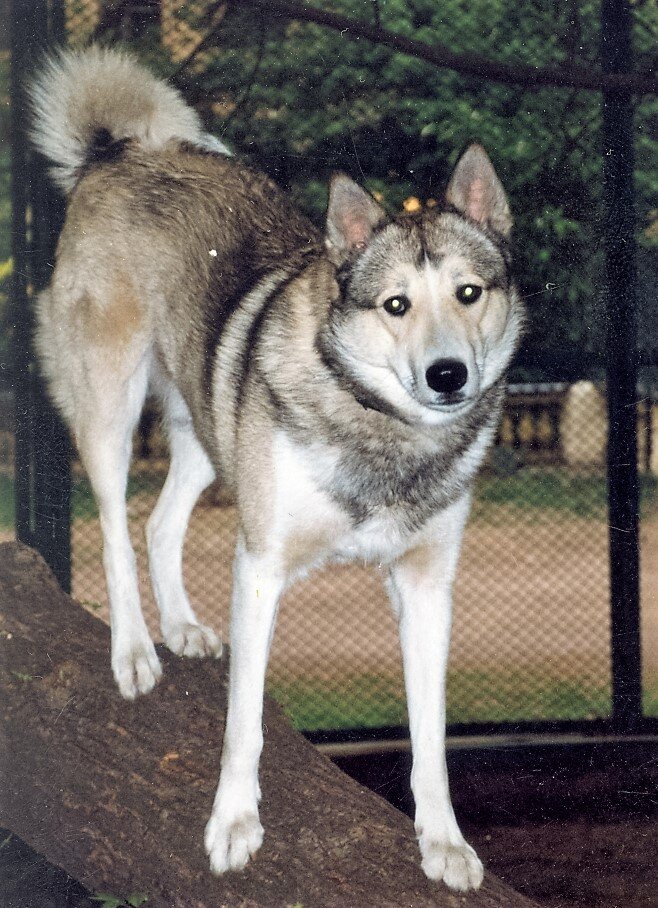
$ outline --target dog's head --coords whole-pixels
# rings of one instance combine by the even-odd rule
[[[326,359],[356,387],[408,420],[434,424],[446,423],[471,408],[478,398],[502,376],[515,350],[522,322],[522,305],[511,281],[508,242],[512,221],[505,192],[482,146],[472,144],[460,158],[446,191],[444,204],[420,213],[389,219],[375,200],[344,174],[336,176],[331,185],[325,240],[329,257],[336,266],[340,295],[333,303],[321,344]]]

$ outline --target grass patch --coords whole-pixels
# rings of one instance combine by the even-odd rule
[[[325,729],[346,729],[358,727],[377,727],[406,723],[406,710],[403,691],[395,679],[366,674],[358,676],[343,676],[342,680],[296,679],[290,681],[275,679],[268,683],[268,691],[284,709],[296,729],[306,731]]]
[[[71,501],[72,519],[86,521],[98,518],[98,511],[89,482],[85,477],[72,482]],[[2,473],[0,477],[0,529],[13,529],[15,525],[15,491],[14,476]],[[158,494],[162,484],[162,476],[140,475],[129,477],[127,496],[128,500],[141,493]]]
[[[643,687],[643,713],[645,717],[658,718],[658,678],[653,678],[645,683]]]
[[[559,469],[528,468],[506,477],[483,475],[477,481],[473,509],[473,519],[501,519],[501,509],[523,512],[528,517],[539,516],[540,512],[559,513],[565,516],[602,520],[607,519],[607,489],[605,475],[578,474]],[[643,475],[640,480],[641,515],[645,517],[658,500],[658,477]]]
[[[506,672],[462,672],[449,673],[448,684],[448,723],[559,720],[583,720],[606,717],[611,712],[611,692],[609,684],[587,678],[567,679],[548,675],[538,671]]]
[[[13,477],[0,472],[0,528],[5,529],[13,529],[15,525],[15,507],[14,484]]]
[[[499,523],[507,519],[545,519],[551,515],[601,520],[607,520],[607,492],[605,476],[574,474],[562,469],[527,468],[507,477],[484,475],[477,480],[472,519]],[[89,520],[97,518],[98,514],[89,483],[85,477],[73,482],[71,501],[73,520]],[[0,529],[11,529],[14,525],[14,481],[12,475],[0,474]],[[641,517],[646,517],[658,503],[658,476],[640,476]],[[140,493],[156,494],[162,483],[161,475],[130,475],[128,486],[128,499]]]
[[[609,716],[611,701],[609,685],[593,682],[589,679],[565,680],[538,673],[465,672],[451,672],[448,681],[448,723],[591,719]],[[268,684],[268,691],[283,707],[296,729],[303,731],[331,730],[402,725],[407,723],[406,704],[402,685],[397,679],[365,674],[346,678],[342,682],[296,679],[289,682],[279,678]],[[654,705],[658,710],[658,689]]]
[[[73,482],[71,500],[73,520],[89,520],[98,518],[98,512],[89,481],[85,478],[81,478]],[[127,492],[127,499],[129,500],[136,495],[143,493],[157,495],[162,485],[162,477],[158,475],[147,475],[139,474],[129,476]]]
[[[125,898],[106,893],[102,893],[97,895],[92,895],[90,899],[99,903],[100,908],[138,908],[148,902],[148,895],[141,893],[134,893]]]

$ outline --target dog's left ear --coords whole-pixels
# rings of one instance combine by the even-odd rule
[[[507,198],[502,185],[484,148],[479,143],[469,146],[458,161],[446,191],[446,201],[475,221],[484,226],[488,225],[498,232],[507,237],[511,232],[513,222]]]
[[[329,257],[334,264],[340,267],[352,253],[366,247],[376,226],[386,219],[385,212],[372,197],[345,174],[339,173],[334,175],[331,182],[327,215],[325,240]]]

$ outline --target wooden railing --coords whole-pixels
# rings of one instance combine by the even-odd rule
[[[547,462],[559,462],[562,458],[560,439],[560,425],[564,402],[569,387],[567,383],[539,385],[510,385],[497,438],[497,444],[517,451],[524,460]]]

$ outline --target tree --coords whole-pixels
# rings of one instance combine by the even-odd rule
[[[412,195],[424,202],[439,196],[460,150],[470,141],[479,140],[486,146],[510,195],[516,218],[516,271],[530,311],[530,330],[525,343],[525,365],[537,364],[538,337],[545,358],[580,371],[597,362],[602,346],[601,165],[600,94],[577,88],[531,85],[527,74],[535,69],[589,75],[599,70],[598,0],[525,0],[391,0],[335,0],[334,13],[431,48],[441,45],[460,57],[492,63],[519,73],[519,85],[503,84],[441,68],[360,36],[282,15],[286,7],[325,18],[334,15],[324,7],[304,5],[300,0],[252,1],[228,4],[228,14],[213,26],[212,14],[222,3],[183,5],[180,14],[189,28],[197,30],[202,50],[181,70],[153,40],[153,31],[140,37],[137,44],[162,71],[172,76],[201,110],[210,128],[290,189],[312,218],[322,221],[330,172],[342,168],[378,194],[390,211],[399,211],[404,199]],[[658,204],[658,99],[649,95],[640,100],[637,113],[637,205],[639,233],[654,219]],[[655,64],[658,9],[653,3],[635,3],[637,70],[649,73]],[[658,241],[642,234],[645,246]]]
[[[262,849],[243,872],[212,876],[203,847],[203,831],[217,782],[226,700],[226,659],[198,661],[164,655],[166,677],[150,695],[128,704],[116,691],[109,665],[110,629],[71,600],[60,589],[43,560],[27,546],[0,544],[0,686],[3,708],[0,718],[0,822],[94,893],[107,893],[106,905],[145,904],[152,908],[216,908],[222,905],[271,908],[279,906],[413,905],[431,908],[461,904],[466,899],[423,876],[412,821],[345,775],[290,726],[279,708],[268,698],[265,705],[265,740],[261,776],[266,836]],[[472,908],[532,908],[532,903],[487,873],[482,888],[466,898]]]

